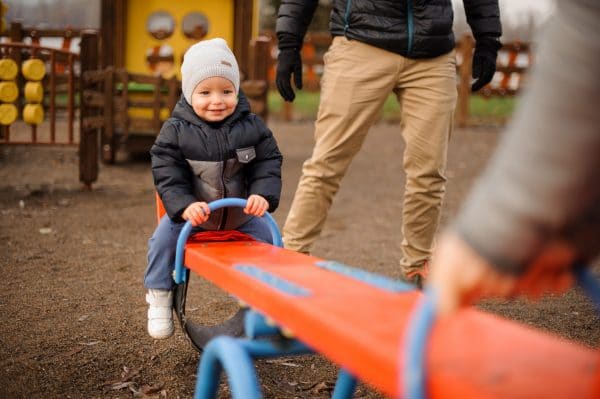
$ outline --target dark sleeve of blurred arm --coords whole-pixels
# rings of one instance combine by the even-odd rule
[[[476,40],[481,37],[486,37],[498,39],[502,34],[502,30],[498,0],[463,0],[467,21],[472,31],[473,35]]]
[[[465,10],[466,16],[476,42],[472,63],[472,76],[474,80],[471,91],[476,92],[490,82],[491,82],[496,71],[496,66],[497,54],[502,45],[499,40],[502,32],[500,18],[499,8],[497,0],[464,0]]]
[[[281,4],[278,11],[276,26],[276,32],[278,40],[278,46],[280,50],[293,48],[299,50],[301,49],[304,37],[318,5],[318,0],[282,0]]]

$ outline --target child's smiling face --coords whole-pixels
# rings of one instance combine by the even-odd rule
[[[191,97],[193,111],[201,118],[209,122],[218,122],[223,120],[233,113],[238,102],[237,94],[234,86],[232,82],[222,77],[211,77],[201,81],[195,88]]]

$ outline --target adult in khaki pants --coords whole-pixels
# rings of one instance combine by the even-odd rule
[[[400,262],[405,280],[421,287],[426,274],[439,221],[446,180],[444,176],[448,141],[451,133],[456,99],[455,45],[452,30],[452,6],[449,0],[404,1],[333,0],[329,29],[335,38],[324,58],[325,67],[321,83],[321,99],[315,129],[315,144],[312,155],[303,165],[302,173],[291,208],[283,229],[285,248],[308,253],[321,232],[330,206],[351,161],[360,148],[382,105],[391,92],[395,93],[401,105],[401,134],[406,144],[403,165],[407,176],[402,217],[402,258]],[[297,89],[302,87],[302,65],[300,54],[304,35],[316,9],[319,0],[283,0],[278,11],[277,30],[279,50],[276,84],[285,101],[293,101],[295,96],[291,84],[292,75]],[[501,29],[497,0],[464,0],[467,18],[476,39],[476,48],[473,61],[474,91],[491,81],[494,73]]]

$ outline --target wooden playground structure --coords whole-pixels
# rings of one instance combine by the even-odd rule
[[[98,179],[98,162],[113,163],[120,148],[133,153],[147,151],[180,95],[178,72],[185,49],[198,40],[218,36],[228,40],[239,62],[242,80],[241,87],[249,99],[252,111],[266,119],[268,115],[267,96],[269,88],[273,86],[276,40],[272,33],[258,34],[258,0],[228,0],[197,4],[192,0],[173,2],[134,0],[101,0],[100,29],[36,29],[14,21],[1,32],[0,99],[0,144],[38,144],[79,146],[81,182],[89,187]],[[523,84],[532,57],[528,44],[509,43],[502,50],[496,80],[481,91],[482,96],[512,96],[518,93]],[[303,50],[305,90],[318,90],[323,54],[332,39],[328,33],[311,32],[307,35]],[[459,93],[456,124],[463,127],[470,123],[469,110],[472,39],[465,37],[457,46]],[[63,39],[60,48],[45,47],[41,45],[44,38]],[[29,64],[37,58],[40,76],[28,76]],[[284,102],[284,120],[292,120],[293,105]],[[529,60],[526,66],[517,64],[523,55]],[[72,51],[73,43],[78,41],[80,51]]]
[[[184,0],[175,2],[132,0],[102,0],[102,26],[112,28],[101,30],[104,50],[102,63],[106,68],[90,80],[89,97],[104,98],[104,105],[100,105],[98,101],[88,104],[103,114],[102,154],[104,162],[114,163],[114,154],[119,145],[123,145],[131,152],[147,151],[180,95],[179,71],[184,54],[188,47],[199,40],[215,37],[222,37],[228,41],[238,60],[242,80],[241,87],[249,99],[252,111],[267,119],[266,92],[266,44],[258,36],[258,2],[254,0],[232,0],[199,3],[192,0]]]
[[[97,180],[100,160],[111,164],[119,147],[131,152],[147,151],[180,95],[179,69],[185,49],[202,38],[225,37],[238,58],[242,80],[241,87],[249,99],[252,111],[267,118],[266,42],[257,35],[257,0],[229,0],[199,4],[190,0],[172,2],[133,0],[101,0],[100,29],[36,29],[14,21],[1,33],[0,98],[0,144],[65,145],[79,146],[80,166],[80,181],[89,187]],[[41,44],[45,38],[63,39],[61,48],[50,48]],[[79,41],[79,52],[71,50],[73,41]],[[32,62],[38,74],[34,76],[29,73]],[[172,52],[163,53],[166,47]]]

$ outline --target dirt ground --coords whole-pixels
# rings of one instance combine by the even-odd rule
[[[101,167],[99,178],[92,191],[83,190],[78,180],[78,159],[76,149],[0,146],[0,268],[4,275],[0,298],[0,398],[129,398],[133,397],[182,398],[192,396],[199,356],[177,327],[175,337],[159,342],[148,337],[145,330],[146,310],[142,280],[146,260],[146,243],[155,225],[153,190],[148,160],[120,154],[116,165]],[[401,167],[402,143],[396,125],[381,124],[372,130],[363,149],[354,162],[333,205],[324,233],[313,253],[317,256],[338,261],[392,277],[398,277],[401,207],[404,179]],[[600,337],[600,321],[587,299],[575,289],[562,296],[547,298],[533,304],[518,301],[485,303],[482,308],[591,347],[596,347]],[[266,398],[317,398],[330,396],[337,369],[327,361],[315,355],[258,362],[258,371]],[[442,225],[446,224],[456,211],[496,144],[501,132],[494,128],[458,129],[452,137],[448,173],[449,181]],[[285,158],[283,195],[280,209],[273,215],[281,226],[288,211],[303,160],[309,155],[312,143],[312,123],[285,124],[273,121],[271,125]],[[235,306],[227,296],[205,282],[192,279],[187,312],[193,317],[212,322],[232,312]],[[374,391],[361,383],[355,397],[372,398],[381,397]],[[227,397],[227,388],[223,385],[221,396]]]

